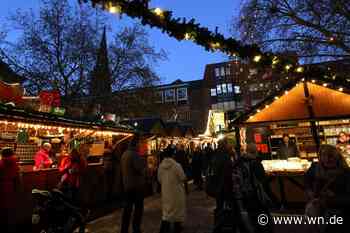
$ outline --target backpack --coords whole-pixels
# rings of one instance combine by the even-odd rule
[[[250,161],[241,161],[240,163],[235,166],[239,166],[233,171],[234,187],[236,184],[236,189],[234,190],[238,193],[239,197],[237,198],[257,198],[260,203],[265,206],[267,206],[271,204],[271,200],[265,191],[263,186],[256,176],[254,171],[252,167],[252,162]]]

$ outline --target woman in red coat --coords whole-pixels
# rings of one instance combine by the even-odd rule
[[[16,191],[19,187],[18,188],[19,168],[17,164],[17,159],[12,149],[13,148],[4,148],[1,153],[2,157],[0,161],[0,225],[10,225],[11,222],[14,222],[12,218],[14,217],[13,213],[16,206]]]

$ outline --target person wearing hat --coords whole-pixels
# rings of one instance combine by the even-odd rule
[[[2,157],[0,161],[0,211],[0,227],[5,225],[8,229],[10,225],[14,226],[14,216],[15,218],[14,212],[16,205],[16,192],[19,187],[17,182],[19,177],[19,167],[17,163],[17,159],[12,148],[3,148],[1,152]],[[1,227],[2,231],[5,229]]]
[[[49,154],[52,147],[50,143],[46,142],[45,142],[40,149],[35,155],[34,160],[35,160],[35,164],[33,168],[34,171],[41,170],[41,169],[50,168],[53,162],[50,158]]]

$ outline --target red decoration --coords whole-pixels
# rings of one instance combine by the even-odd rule
[[[261,144],[260,147],[262,153],[268,153],[268,145],[266,144]]]
[[[147,155],[148,153],[148,144],[146,143],[141,143],[139,146],[138,151],[139,155],[143,157]]]
[[[44,105],[54,107],[59,107],[61,104],[60,95],[59,91],[42,91],[39,96],[40,97],[40,101],[41,105]]]
[[[261,134],[257,133],[253,135],[255,136],[254,137],[255,143],[261,143],[262,142],[262,138]]]

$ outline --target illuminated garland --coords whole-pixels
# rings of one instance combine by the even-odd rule
[[[303,76],[310,77],[324,77],[333,76],[335,73],[328,69],[323,69],[313,66],[299,66],[297,60],[290,57],[271,53],[263,53],[258,45],[246,45],[232,38],[226,38],[218,32],[217,27],[215,32],[210,31],[207,27],[202,27],[196,23],[194,19],[188,20],[184,18],[174,18],[171,11],[165,11],[159,8],[150,9],[148,6],[148,0],[77,0],[80,2],[92,2],[93,6],[97,5],[107,10],[112,13],[122,14],[124,13],[131,17],[140,19],[142,24],[161,29],[161,31],[178,40],[191,40],[197,44],[202,46],[208,51],[220,51],[231,56],[238,56],[243,59],[248,59],[258,67],[263,68],[271,68],[277,72],[299,77]]]

